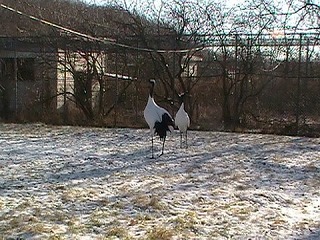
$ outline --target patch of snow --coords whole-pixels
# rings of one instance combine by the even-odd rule
[[[269,135],[189,131],[189,149],[180,149],[179,134],[170,135],[166,142],[165,155],[151,160],[149,129],[120,129],[88,128],[34,124],[19,125],[13,124],[1,124],[0,132],[0,239],[42,239],[57,237],[61,239],[100,239],[106,237],[137,239],[144,237],[167,234],[173,239],[318,239],[320,235],[320,195],[319,191],[320,179],[320,139]],[[156,147],[159,154],[161,149],[161,141],[155,140]]]

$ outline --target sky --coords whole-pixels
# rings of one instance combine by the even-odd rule
[[[87,3],[92,4],[103,5],[109,2],[111,2],[113,1],[117,3],[118,4],[122,2],[127,4],[129,5],[133,5],[137,4],[139,5],[142,3],[148,2],[145,0],[121,0],[117,1],[113,0],[81,0]],[[226,1],[226,4],[231,6],[235,4],[239,3],[243,0],[228,0],[230,1]],[[160,7],[161,6],[161,2],[163,2],[163,0],[154,0],[154,3],[156,7]],[[202,2],[201,0],[199,1]]]

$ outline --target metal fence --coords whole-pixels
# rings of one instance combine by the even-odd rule
[[[222,129],[259,129],[260,131],[299,134],[317,133],[320,97],[319,36],[311,33],[305,34],[274,35],[270,34],[256,35],[214,35],[198,36],[199,44],[197,50],[184,51],[174,48],[159,52],[146,50],[137,39],[133,48],[128,48],[124,45],[94,43],[94,48],[88,48],[88,43],[83,47],[71,49],[80,52],[91,51],[104,53],[103,69],[100,80],[91,82],[91,90],[90,101],[102,103],[103,107],[96,111],[97,103],[91,103],[94,119],[86,119],[79,110],[79,105],[71,95],[72,90],[63,85],[57,86],[58,73],[55,54],[59,49],[66,50],[70,43],[66,44],[65,40],[58,43],[43,39],[39,42],[33,38],[0,38],[0,75],[1,117],[13,119],[25,115],[33,115],[33,120],[52,119],[63,122],[77,122],[80,118],[85,124],[93,121],[112,126],[145,127],[142,113],[148,97],[147,80],[155,77],[159,82],[156,91],[156,100],[174,115],[179,105],[177,93],[188,90],[187,109],[192,120],[192,128],[213,130]],[[31,63],[34,79],[23,79],[28,70],[21,59],[34,59]],[[57,109],[57,98],[63,96],[64,106],[62,110]],[[51,57],[50,62],[44,60],[44,55]],[[92,92],[103,95],[102,99],[96,95]],[[73,71],[69,67],[64,71]],[[67,104],[69,98],[73,102]],[[34,111],[41,114],[31,114]]]

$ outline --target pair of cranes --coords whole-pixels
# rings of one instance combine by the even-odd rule
[[[167,134],[168,131],[173,132],[175,126],[177,126],[180,132],[180,147],[182,147],[182,135],[185,134],[186,140],[186,148],[187,146],[187,130],[190,125],[190,119],[184,108],[184,98],[185,94],[180,94],[181,105],[176,115],[174,121],[170,114],[167,110],[157,105],[157,104],[154,100],[153,94],[154,92],[155,80],[151,79],[150,81],[150,90],[147,104],[144,110],[144,117],[150,129],[151,139],[151,148],[152,158],[154,158],[153,141],[154,135],[158,135],[162,141],[162,150],[160,156],[164,153],[164,147]]]

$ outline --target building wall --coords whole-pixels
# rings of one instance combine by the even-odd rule
[[[52,54],[46,54],[44,55],[39,53],[22,51],[0,51],[0,86],[1,90],[0,95],[0,118],[12,118],[26,114],[32,115],[33,111],[36,113],[45,109],[47,111],[51,109],[53,105],[56,105],[55,100],[52,96],[56,94],[56,71],[52,64],[54,63],[55,56]]]
[[[71,98],[73,93],[74,95],[76,86],[75,85],[73,74],[77,72],[81,72],[86,73],[87,71],[88,65],[92,64],[93,61],[96,61],[96,67],[99,74],[105,73],[106,69],[106,55],[102,53],[94,53],[72,52],[68,52],[61,50],[58,51],[57,72],[57,109],[61,109],[67,102]],[[91,85],[91,90],[93,94],[97,91],[95,81]]]

